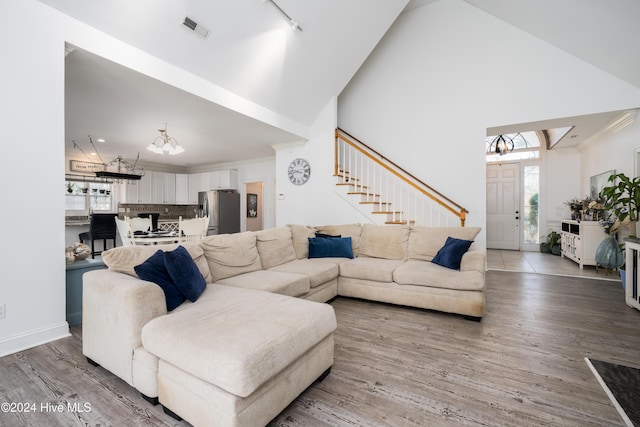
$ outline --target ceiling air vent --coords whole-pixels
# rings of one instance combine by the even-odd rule
[[[210,31],[190,18],[189,17],[185,17],[182,25],[200,37],[205,39],[209,36]]]

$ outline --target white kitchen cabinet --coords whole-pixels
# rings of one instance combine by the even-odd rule
[[[145,200],[146,203],[154,203],[158,204],[163,203],[164,191],[164,173],[158,172],[148,172],[151,179],[151,197],[149,200]]]
[[[189,191],[189,204],[197,204],[198,198],[198,192],[203,191],[207,191],[211,189],[210,176],[210,172],[204,172],[200,173],[189,174],[189,181],[188,185]]]
[[[210,180],[211,182],[211,189],[214,190],[232,189],[237,190],[237,170],[233,169],[231,170],[225,170],[215,171],[211,172]]]
[[[175,200],[175,179],[174,174],[162,172],[149,171],[145,175],[149,180],[151,184],[149,189],[144,191],[141,198],[144,203],[162,204],[173,203],[171,200]]]
[[[173,204],[175,199],[175,174],[162,172],[146,171],[144,176],[139,180],[126,184],[125,202],[129,203],[138,203]]]
[[[197,204],[198,200],[198,192],[213,190],[223,190],[232,189],[237,190],[238,183],[237,170],[233,169],[234,170],[225,170],[188,174],[188,204]]]
[[[139,201],[142,203],[148,203],[152,200],[153,178],[153,172],[146,172],[144,176],[139,181]]]
[[[175,204],[189,204],[189,174],[175,174]]]
[[[169,204],[175,204],[176,196],[176,188],[175,173],[160,173],[158,177],[154,179],[154,186],[157,184],[162,186],[161,201],[158,203]]]
[[[152,199],[152,195],[153,179],[152,172],[147,171],[144,176],[142,176],[140,180],[131,181],[126,183],[125,190],[126,188],[125,201],[128,203],[149,203]]]
[[[139,196],[139,183],[140,185],[139,179],[135,181],[127,181],[125,188],[125,199],[126,203],[140,203]]]
[[[598,221],[587,221],[563,220],[561,226],[561,242],[562,256],[570,259],[578,263],[581,269],[586,265],[596,266],[595,254],[597,247],[607,236],[603,228]]]

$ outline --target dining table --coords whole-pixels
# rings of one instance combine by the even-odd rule
[[[151,232],[138,233],[134,233],[132,240],[136,245],[166,244],[177,243],[181,241],[178,231],[149,231]]]

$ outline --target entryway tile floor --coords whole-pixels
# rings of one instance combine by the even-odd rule
[[[524,272],[564,276],[590,278],[620,282],[620,276],[618,271],[606,271],[602,269],[597,269],[593,266],[585,266],[581,270],[578,264],[571,260],[560,256],[538,252],[527,252],[519,251],[487,249],[487,262],[489,270],[494,270]]]

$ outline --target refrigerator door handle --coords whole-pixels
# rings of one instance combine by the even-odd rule
[[[209,216],[209,203],[207,198],[206,197],[203,203],[201,217],[205,217]]]

